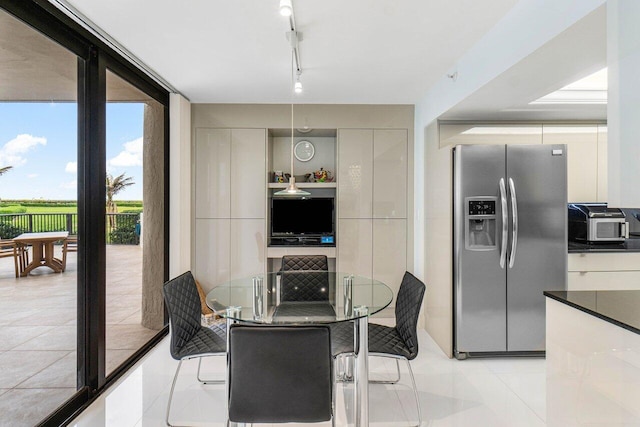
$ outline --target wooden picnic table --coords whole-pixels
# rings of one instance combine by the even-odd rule
[[[56,273],[62,272],[64,268],[63,263],[60,259],[54,257],[54,243],[66,239],[70,233],[66,232],[47,232],[23,233],[12,240],[21,245],[31,245],[33,249],[32,258],[31,262],[20,272],[20,277],[25,277],[34,269],[43,266],[49,267]]]

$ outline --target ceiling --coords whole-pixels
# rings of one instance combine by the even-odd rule
[[[607,120],[607,104],[528,104],[539,98],[602,69],[607,66],[607,57],[606,4],[592,12],[468,97],[445,113],[440,119],[460,120]]]
[[[304,93],[295,96],[295,103],[367,104],[413,104],[421,100],[432,85],[455,66],[455,61],[507,13],[518,0],[403,0],[293,0],[297,28],[303,35],[300,47]],[[291,49],[285,36],[289,21],[278,13],[279,0],[193,0],[182,2],[171,0],[72,0],[67,2],[92,21],[194,103],[292,103]]]

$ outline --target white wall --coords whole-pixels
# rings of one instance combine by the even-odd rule
[[[170,94],[170,160],[169,215],[170,219],[169,244],[169,274],[171,278],[191,269],[191,105],[187,99],[178,94]]]
[[[427,285],[426,308],[426,328],[447,355],[452,355],[451,309],[451,280],[450,221],[445,220],[451,216],[450,194],[446,195],[437,189],[451,188],[450,163],[443,168],[442,162],[449,158],[438,146],[437,128],[433,123],[440,115],[513,66],[599,6],[604,4],[606,0],[520,0],[508,14],[459,60],[449,73],[458,72],[456,81],[443,76],[415,107],[415,184],[414,194],[416,242],[414,249],[414,269]],[[430,174],[430,169],[439,170],[439,174]],[[428,212],[435,206],[439,209]],[[443,226],[450,229],[442,230]]]
[[[607,4],[607,38],[608,88],[608,103],[607,107],[608,123],[608,188],[609,202],[610,206],[633,207],[640,207],[640,123],[638,119],[640,115],[640,46],[640,0],[610,0]]]

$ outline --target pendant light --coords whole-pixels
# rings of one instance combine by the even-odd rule
[[[294,174],[294,138],[293,115],[293,101],[291,107],[291,153],[290,151],[291,159],[291,174],[289,180],[289,186],[285,189],[274,193],[274,196],[281,197],[301,197],[310,196],[311,193],[300,189],[296,186]]]

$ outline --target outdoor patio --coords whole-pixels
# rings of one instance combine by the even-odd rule
[[[57,274],[45,267],[35,269],[28,277],[15,278],[13,259],[7,258],[0,259],[0,412],[0,426],[32,426],[72,395],[76,389],[76,323],[77,311],[76,252],[68,254],[67,267],[65,272]],[[142,247],[137,245],[108,245],[106,272],[107,290],[106,323],[106,369],[109,373],[158,332],[141,326],[141,297]],[[60,256],[60,248],[56,247],[56,256]]]

